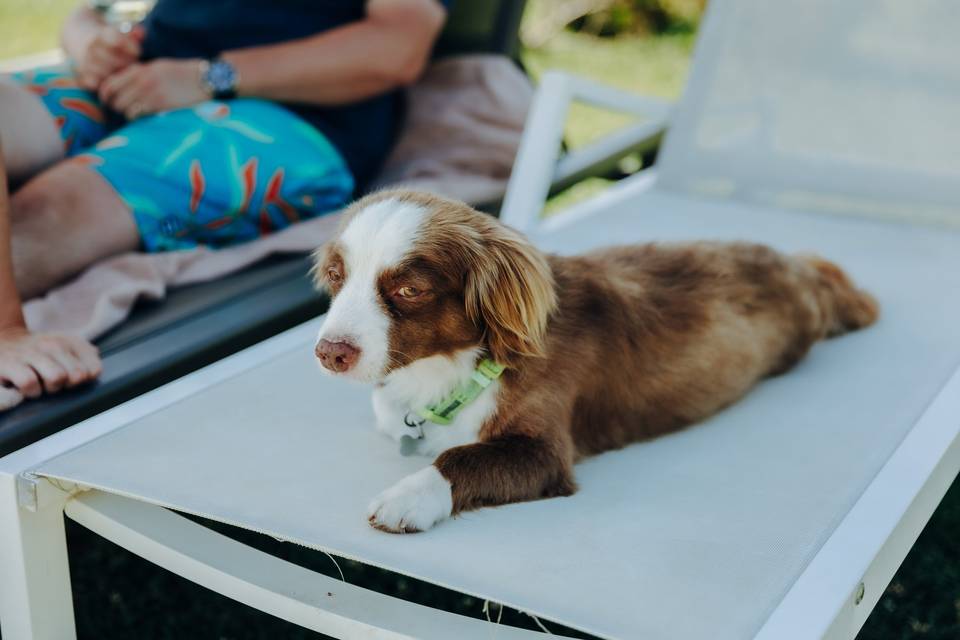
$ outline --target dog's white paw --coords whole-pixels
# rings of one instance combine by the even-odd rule
[[[450,516],[452,511],[452,500],[451,485],[434,466],[430,465],[420,471],[408,476],[376,497],[368,507],[368,519],[372,527],[394,533],[407,533],[427,530],[438,522]]]

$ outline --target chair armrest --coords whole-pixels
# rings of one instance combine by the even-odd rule
[[[92,490],[77,495],[67,502],[64,510],[67,516],[85,527],[140,556],[198,584],[265,612],[318,632],[341,638],[373,638],[385,640],[436,639],[488,640],[492,636],[505,640],[531,640],[544,637],[539,633],[506,626],[492,627],[491,623],[441,611],[367,590],[312,571],[252,548],[161,507],[98,491]]]
[[[628,126],[601,138],[575,151],[566,153],[557,161],[555,174],[551,183],[548,195],[559,192],[589,177],[606,175],[616,169],[621,159],[628,154],[635,153],[645,154],[658,149],[666,128],[664,120],[656,120]]]
[[[543,75],[530,109],[500,215],[503,221],[523,231],[529,230],[535,226],[548,195],[591,175],[598,175],[612,167],[623,155],[636,151],[648,151],[656,148],[665,130],[672,108],[669,102],[620,90],[563,72],[551,71]],[[560,156],[564,125],[570,104],[575,101],[636,116],[643,119],[641,123],[628,126],[564,156]]]

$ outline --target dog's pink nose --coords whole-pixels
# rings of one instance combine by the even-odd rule
[[[359,349],[348,342],[342,341],[333,342],[333,341],[322,339],[316,344],[315,351],[316,356],[324,367],[332,371],[340,373],[348,371],[356,363],[361,353]]]

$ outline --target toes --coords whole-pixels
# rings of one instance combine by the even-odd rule
[[[368,506],[368,521],[373,527],[387,532],[398,533],[403,532],[403,516],[407,508],[406,502],[395,490],[391,489],[384,492]]]
[[[98,376],[102,367],[98,352],[94,346],[79,338],[66,336],[29,334],[24,331],[18,334],[3,336],[0,342],[0,387],[7,389],[0,400],[0,406],[19,403],[25,397],[36,397],[45,393],[55,393],[67,387],[72,387],[86,382]]]
[[[48,393],[54,393],[60,390],[66,384],[68,377],[66,369],[56,360],[45,353],[36,354],[30,359],[30,364],[38,375],[43,385],[44,390]]]
[[[382,531],[393,533],[402,533],[400,514],[395,513],[396,509],[391,507],[389,500],[385,501],[382,497],[379,497],[368,506],[368,521],[371,526]]]
[[[375,528],[395,533],[409,533],[427,530],[440,521],[450,516],[452,512],[452,497],[450,484],[432,465],[405,478],[395,485],[378,496],[368,507],[368,522]]]
[[[85,340],[79,339],[72,339],[69,345],[70,350],[79,360],[86,375],[87,380],[95,378],[99,376],[102,370],[102,363],[97,348]]]
[[[73,336],[53,336],[46,346],[46,352],[61,364],[67,373],[68,379],[67,385],[71,387],[84,383],[97,377],[101,371],[101,363],[97,349],[87,341]]]
[[[34,398],[40,396],[43,389],[40,381],[35,371],[30,367],[18,362],[8,363],[0,373],[0,379],[6,382],[10,385],[23,397]]]
[[[56,349],[48,352],[49,357],[56,361],[64,371],[66,375],[65,386],[72,387],[82,383],[88,379],[88,375],[86,369],[81,362],[79,358],[70,351],[63,349]]]
[[[0,386],[0,411],[4,411],[16,406],[22,402],[24,398],[24,395],[20,393],[18,389]]]
[[[397,534],[408,534],[421,532],[421,530],[419,529],[407,527],[406,525],[402,524],[396,527],[392,527],[378,522],[370,522],[371,526],[376,529],[386,533]]]
[[[399,514],[388,511],[378,510],[368,516],[368,522],[374,528],[385,532],[398,534],[403,533],[416,533],[422,531],[418,527],[408,522],[406,514]]]

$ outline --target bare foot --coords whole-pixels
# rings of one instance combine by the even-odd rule
[[[96,378],[101,373],[101,361],[96,347],[81,338],[63,335],[43,334],[33,334],[21,327],[11,327],[0,330],[0,410],[8,409],[17,404],[24,398],[35,398],[44,393],[55,393],[63,389],[73,387]]]

